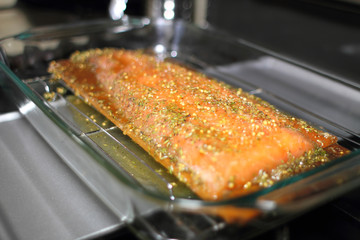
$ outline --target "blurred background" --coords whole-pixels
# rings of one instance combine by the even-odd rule
[[[357,82],[360,71],[357,64],[360,59],[360,10],[359,1],[315,0],[298,0],[294,1],[280,0],[174,0],[175,6],[194,8],[195,5],[202,9],[195,11],[202,16],[179,14],[180,17],[199,24],[203,27],[212,27],[222,31],[226,31],[242,39],[252,42],[277,53],[297,60],[305,64],[314,66],[333,74]],[[10,35],[33,27],[74,22],[102,18],[109,18],[109,12],[110,0],[72,0],[57,1],[35,0],[0,0],[0,37]],[[155,0],[128,0],[125,13],[129,15],[140,16],[149,16],[150,6]]]

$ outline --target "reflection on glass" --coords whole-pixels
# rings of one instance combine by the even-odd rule
[[[157,44],[154,49],[157,54],[164,53],[165,49],[165,47],[161,44]]]
[[[170,54],[171,56],[172,57],[176,57],[178,53],[176,52],[178,51],[173,50],[173,52],[172,50]]]
[[[111,0],[109,8],[109,12],[110,16],[113,20],[117,20],[121,19],[124,15],[124,11],[126,10],[127,4],[127,0]]]
[[[30,101],[27,101],[23,103],[19,108],[19,112],[23,114],[24,115],[25,115],[31,112],[35,109],[36,106],[34,102]]]
[[[163,17],[168,20],[174,19],[175,13],[175,4],[174,0],[166,0],[164,3],[163,7],[164,9]]]

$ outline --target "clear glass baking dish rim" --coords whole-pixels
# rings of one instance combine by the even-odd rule
[[[247,195],[230,199],[215,201],[207,201],[199,199],[194,199],[176,198],[172,200],[162,195],[143,189],[129,181],[113,166],[106,161],[90,146],[80,138],[77,135],[74,130],[70,127],[60,118],[52,112],[50,108],[43,103],[24,83],[6,64],[3,58],[0,66],[3,72],[9,76],[25,95],[41,109],[44,114],[48,117],[68,135],[76,141],[86,151],[92,155],[95,160],[100,159],[99,163],[119,180],[120,184],[124,184],[144,197],[154,201],[163,205],[167,205],[171,204],[174,208],[187,209],[195,210],[203,208],[224,207],[232,206],[242,208],[264,209],[257,200],[265,195],[306,178],[322,172],[330,168],[352,159],[359,158],[360,154],[360,149],[354,150],[349,154],[324,165],[298,175],[288,178],[276,183],[270,187],[262,189]],[[100,20],[69,25],[69,24],[54,26],[38,28],[12,36],[0,39],[0,44],[4,41],[13,39],[22,40],[37,38],[47,34],[52,33],[55,38],[60,35],[65,34],[74,34],[79,35],[87,33],[86,31],[74,32],[78,28],[98,26],[99,27],[108,26],[126,26],[119,31],[126,31],[147,26],[151,23],[145,18],[128,18],[127,22],[119,21],[115,22],[106,20]],[[96,29],[91,30],[96,31]]]

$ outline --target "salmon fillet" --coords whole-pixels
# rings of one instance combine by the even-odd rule
[[[250,186],[259,185],[265,186],[275,179],[281,172],[289,170],[290,162],[307,161],[310,166],[326,160],[326,148],[337,143],[337,137],[310,126],[306,122],[283,113],[268,103],[239,89],[238,90],[178,64],[160,60],[139,50],[135,51],[120,49],[93,49],[87,51],[74,53],[69,59],[51,62],[48,70],[56,79],[62,79],[78,94],[114,123],[172,173],[185,183],[202,199],[211,200],[224,199],[238,195]],[[287,163],[286,169],[280,167]],[[295,166],[291,171],[296,171]]]

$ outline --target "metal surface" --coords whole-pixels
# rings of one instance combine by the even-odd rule
[[[4,240],[23,239],[73,239],[100,234],[104,234],[119,227],[120,221],[94,194],[68,167],[22,115],[18,112],[11,112],[0,115],[0,197],[0,239]]]

